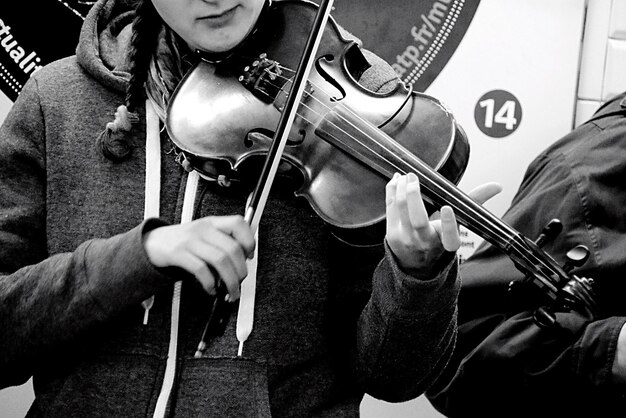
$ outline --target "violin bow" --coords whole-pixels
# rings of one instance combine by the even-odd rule
[[[292,83],[266,158],[257,183],[248,200],[244,217],[245,221],[250,225],[252,231],[256,236],[262,214],[288,139],[289,133],[296,115],[297,109],[305,89],[308,78],[332,8],[333,0],[321,0],[310,32],[297,68],[293,78]],[[206,338],[217,333],[222,334],[231,312],[228,305],[226,289],[224,285],[218,285],[216,298],[210,315],[205,326],[195,357],[201,357],[207,346]],[[252,297],[243,292],[255,292],[253,288],[242,286],[242,294],[239,303],[244,303]],[[246,324],[247,334],[240,336],[239,356],[241,356],[243,343],[252,329],[252,324]],[[252,315],[248,318],[252,322]]]

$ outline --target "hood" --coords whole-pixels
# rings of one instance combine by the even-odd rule
[[[78,62],[81,67],[105,86],[121,92],[125,92],[127,82],[129,78],[128,67],[128,54],[131,31],[131,24],[135,14],[134,10],[137,0],[99,0],[91,9],[84,22],[82,27],[76,52]]]

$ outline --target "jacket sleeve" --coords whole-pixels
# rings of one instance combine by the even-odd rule
[[[44,119],[39,104],[36,82],[32,79],[23,89],[0,130],[0,387],[20,384],[26,381],[37,366],[39,357],[52,347],[59,346],[90,326],[149,296],[161,286],[168,283],[168,279],[153,267],[143,249],[142,234],[146,228],[151,228],[154,221],[148,221],[125,233],[106,239],[95,239],[84,242],[72,252],[59,254],[48,254],[46,242],[46,175]]]
[[[581,243],[590,249],[590,259],[572,272],[578,277],[592,277],[599,311],[595,317],[583,312],[557,310],[557,323],[555,328],[539,328],[533,320],[534,309],[548,302],[537,289],[507,290],[509,282],[524,278],[506,256],[489,245],[482,245],[471,258],[460,267],[463,284],[459,298],[459,332],[457,349],[447,369],[427,395],[436,408],[450,417],[474,415],[487,416],[609,416],[623,409],[626,389],[613,381],[611,373],[619,333],[626,320],[623,298],[625,288],[626,258],[626,190],[623,179],[626,174],[626,113],[620,97],[602,110],[601,114],[552,145],[531,164],[504,220],[530,239],[535,239],[551,218],[561,219],[563,232],[543,248],[559,263],[564,263],[566,251]]]
[[[557,314],[558,325],[556,329],[540,328],[534,323],[532,311],[525,311],[508,318],[498,315],[478,319],[460,325],[458,350],[450,364],[454,364],[428,392],[427,397],[439,411],[450,417],[461,417],[477,415],[488,417],[505,416],[610,416],[624,406],[623,390],[613,383],[611,369],[617,336],[626,319],[622,317],[612,317],[592,322],[575,312]]]

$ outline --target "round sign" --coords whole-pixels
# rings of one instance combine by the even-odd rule
[[[474,112],[475,121],[479,129],[488,136],[495,138],[502,138],[511,134],[517,129],[521,122],[522,118],[522,109],[519,101],[514,95],[507,91],[503,90],[493,90],[486,93],[480,98],[476,104]]]

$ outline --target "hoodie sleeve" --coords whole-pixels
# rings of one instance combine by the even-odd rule
[[[374,397],[391,402],[407,401],[423,394],[443,370],[453,352],[457,331],[457,299],[460,286],[456,257],[451,253],[444,255],[439,263],[422,276],[416,277],[406,274],[401,270],[389,248],[385,244],[385,256],[375,271],[371,298],[360,316],[357,334],[358,354],[358,368],[365,390]]]
[[[46,234],[46,174],[44,124],[35,81],[31,80],[24,88],[0,129],[0,387],[20,384],[26,381],[37,366],[38,353],[67,341],[80,332],[120,311],[131,304],[138,303],[171,281],[151,265],[143,248],[142,235],[146,229],[154,227],[155,221],[147,221],[127,232],[107,239],[95,239],[84,242],[72,252],[52,255],[47,253]]]

